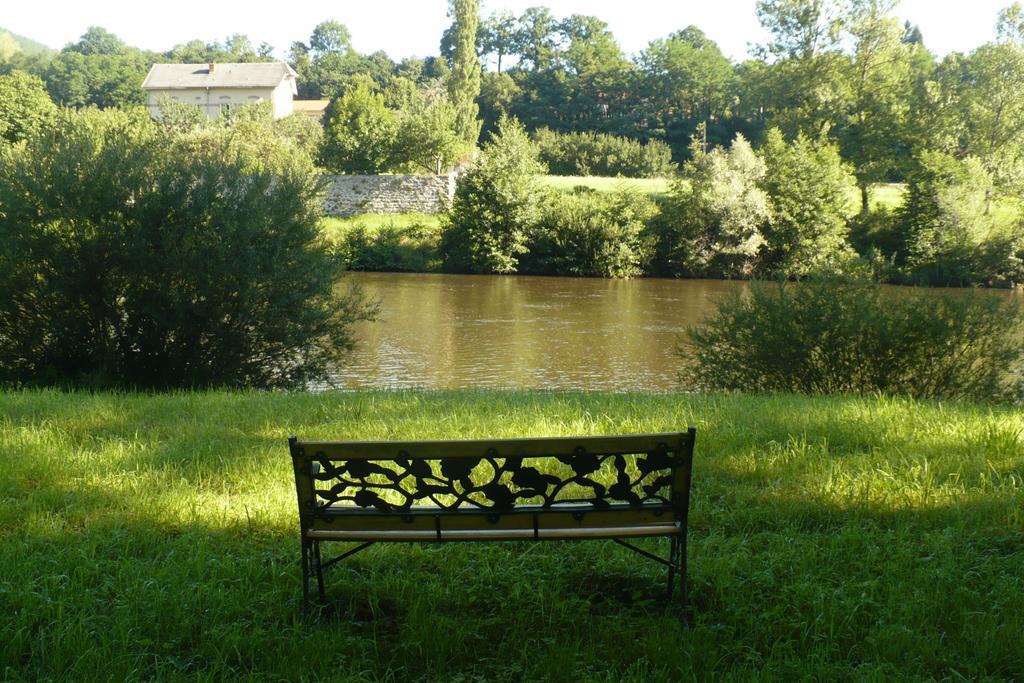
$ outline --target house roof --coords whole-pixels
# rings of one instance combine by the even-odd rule
[[[215,63],[211,72],[211,64],[154,64],[142,85],[143,90],[161,89],[252,88],[275,88],[286,78],[296,79],[297,75],[287,63],[279,62],[269,63]]]
[[[324,99],[318,100],[293,100],[293,112],[307,115],[313,117],[322,117],[330,104],[330,100]]]

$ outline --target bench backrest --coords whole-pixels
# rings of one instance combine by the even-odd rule
[[[483,515],[496,524],[498,518],[522,512],[560,512],[580,518],[584,514],[606,517],[623,513],[685,522],[689,496],[695,428],[686,432],[611,436],[505,439],[459,441],[305,442],[290,438],[302,530],[348,527],[389,529],[400,519],[406,526],[415,522],[418,515],[448,518]]]

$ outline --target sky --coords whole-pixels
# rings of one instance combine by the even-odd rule
[[[307,40],[312,28],[323,19],[336,19],[349,26],[356,50],[366,53],[382,50],[395,59],[436,54],[441,33],[450,22],[446,15],[447,0],[300,0],[288,3],[274,1],[178,0],[170,4],[120,0],[40,0],[36,3],[2,0],[1,27],[56,48],[74,41],[91,25],[103,26],[134,46],[163,52],[178,44],[197,37],[205,42],[220,41],[232,33],[248,34],[254,44],[268,42],[282,58],[293,40]],[[755,17],[754,0],[483,0],[485,14],[505,8],[519,15],[527,6],[547,5],[558,18],[576,13],[594,15],[607,22],[627,54],[641,52],[649,41],[694,24],[706,32],[732,59],[745,59],[749,47],[766,39]],[[1012,0],[903,0],[896,14],[921,26],[927,47],[941,56],[953,51],[967,52],[992,38],[998,11]]]

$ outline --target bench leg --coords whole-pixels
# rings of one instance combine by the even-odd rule
[[[317,583],[319,600],[322,605],[326,605],[326,600],[324,576],[319,541],[313,541],[313,567],[315,571]]]
[[[674,593],[677,572],[679,580],[679,588],[681,596],[681,607],[684,620],[688,621],[688,611],[687,558],[686,535],[671,538],[667,591],[667,597],[670,602]]]
[[[303,614],[309,614],[309,593],[310,571],[310,542],[303,537],[301,549],[302,590],[303,589],[302,608]]]
[[[667,601],[671,601],[674,592],[675,582],[675,577],[678,564],[678,547],[679,545],[678,538],[672,537],[670,540],[670,548],[668,562]]]

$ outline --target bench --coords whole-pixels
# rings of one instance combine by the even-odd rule
[[[454,441],[306,442],[290,437],[289,443],[294,469],[299,512],[304,611],[308,611],[312,578],[316,580],[320,603],[326,602],[324,570],[378,542],[421,542],[592,539],[609,539],[667,567],[667,600],[671,601],[677,576],[684,616],[687,611],[687,523],[695,429],[686,432],[613,436],[537,438]],[[662,536],[670,539],[667,559],[631,544],[627,539]],[[320,548],[323,542],[353,542],[357,545],[325,562]]]

